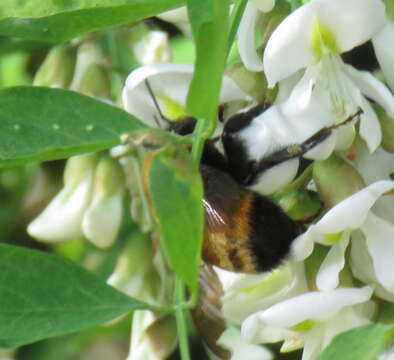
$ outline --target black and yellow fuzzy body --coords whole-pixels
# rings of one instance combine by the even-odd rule
[[[203,250],[203,259],[208,263],[230,271],[252,274],[270,270],[278,266],[288,253],[292,241],[297,237],[297,225],[283,211],[280,207],[267,198],[238,184],[231,176],[222,171],[207,165],[201,165],[201,171],[204,187],[205,228]]]

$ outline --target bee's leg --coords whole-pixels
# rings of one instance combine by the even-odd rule
[[[332,131],[353,121],[358,116],[362,114],[362,110],[358,108],[358,111],[350,116],[342,122],[338,124],[322,128],[310,137],[300,144],[290,145],[274,152],[258,161],[256,161],[249,165],[251,170],[248,176],[244,181],[244,185],[250,185],[254,183],[256,178],[263,172],[285,161],[301,157],[306,153],[321,143],[331,135]]]

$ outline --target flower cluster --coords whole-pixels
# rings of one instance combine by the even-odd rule
[[[281,342],[281,352],[303,349],[302,360],[314,360],[337,334],[374,321],[380,301],[394,302],[394,208],[392,175],[394,171],[394,76],[393,67],[394,15],[382,0],[312,0],[292,9],[287,1],[249,0],[238,28],[238,63],[229,67],[222,81],[220,97],[224,121],[233,114],[257,104],[256,100],[270,96],[273,104],[236,135],[245,147],[249,159],[257,162],[278,149],[303,142],[322,129],[338,125],[360,112],[355,120],[335,128],[327,138],[304,155],[312,165],[298,177],[302,170],[300,158],[288,160],[265,171],[252,189],[275,199],[274,195],[290,188],[307,193],[310,198],[319,198],[324,206],[298,216],[306,229],[294,241],[288,259],[277,269],[269,273],[255,275],[237,274],[216,268],[223,290],[221,311],[228,327],[217,343],[232,352],[232,359],[273,359],[268,344]],[[114,242],[120,223],[123,193],[126,186],[132,195],[131,212],[143,232],[153,231],[153,223],[140,178],[142,150],[136,150],[120,160],[127,177],[125,181],[116,161],[106,155],[88,154],[69,160],[65,175],[65,187],[39,217],[30,224],[28,231],[41,240],[65,240],[84,236],[99,246],[109,246]],[[186,117],[186,96],[194,71],[193,65],[170,63],[167,39],[162,33],[152,32],[133,48],[142,65],[127,77],[122,93],[123,108],[151,127],[167,128],[167,122]],[[124,252],[109,282],[132,296],[156,303],[169,301],[165,288],[170,282],[159,254],[152,250],[150,237],[133,241],[133,248]],[[175,339],[169,335],[169,345],[163,353],[154,352],[144,337],[153,325],[161,324],[166,331],[171,328],[171,319],[148,312],[139,312],[134,320],[131,359],[164,358],[174,346]],[[361,69],[343,59],[356,48],[369,43],[379,65]],[[174,22],[189,35],[190,29],[184,8],[163,14],[162,19]],[[219,123],[213,136],[220,136],[223,124]],[[116,148],[110,153],[116,158],[124,148]],[[134,266],[139,253],[143,266]],[[294,207],[303,208],[302,199]],[[74,75],[73,85],[81,81]]]

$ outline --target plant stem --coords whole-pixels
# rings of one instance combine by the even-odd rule
[[[180,354],[182,360],[191,360],[189,349],[188,340],[188,335],[186,322],[184,310],[182,307],[177,307],[175,313],[179,343]],[[182,303],[184,299],[184,286],[182,282],[179,277],[176,277],[175,283],[174,296],[175,303],[178,304]]]
[[[237,4],[234,7],[231,14],[231,23],[228,37],[227,56],[229,55],[231,49],[234,42],[237,31],[244,11],[247,4],[247,0],[238,0]]]
[[[210,134],[211,130],[210,129],[206,129],[206,123],[207,123],[205,119],[198,119],[196,127],[193,133],[192,155],[192,157],[193,161],[197,164],[199,164],[202,154],[205,140],[212,134]]]

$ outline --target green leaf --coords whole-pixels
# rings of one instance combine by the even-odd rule
[[[192,161],[190,154],[182,148],[182,144],[170,143],[159,150],[155,151],[150,159],[149,170],[149,192],[158,221],[164,245],[169,261],[177,275],[194,291],[197,287],[203,232],[204,213],[202,203],[203,192],[201,179],[198,168]]]
[[[192,80],[187,99],[187,104],[189,112],[195,117],[209,120],[213,124],[216,120],[219,95],[222,77],[226,61],[229,26],[229,4],[228,0],[187,0],[188,11],[196,47],[196,63],[195,72]]]
[[[36,87],[14,87],[10,88],[0,89],[0,166],[9,166],[34,160],[41,161],[57,159],[67,157],[83,152],[106,149],[119,143],[119,137],[123,132],[145,127],[139,120],[122,110],[81,94],[65,90]]]
[[[33,342],[45,338],[65,334],[103,323],[130,311],[138,309],[149,308],[147,304],[128,297],[109,286],[82,268],[69,261],[56,256],[37,251],[15,246],[0,244],[0,272],[1,276],[0,291],[0,347],[14,347]]]
[[[378,356],[385,350],[394,334],[394,325],[372,324],[347,331],[336,336],[329,345],[317,358],[317,360],[331,360],[335,359],[346,360],[376,360]]]
[[[3,0],[0,3],[0,34],[26,39],[42,41],[63,42],[90,32],[118,25],[132,23],[137,21],[180,6],[184,5],[185,0],[102,0],[98,1],[84,0],[39,0],[35,1]]]

